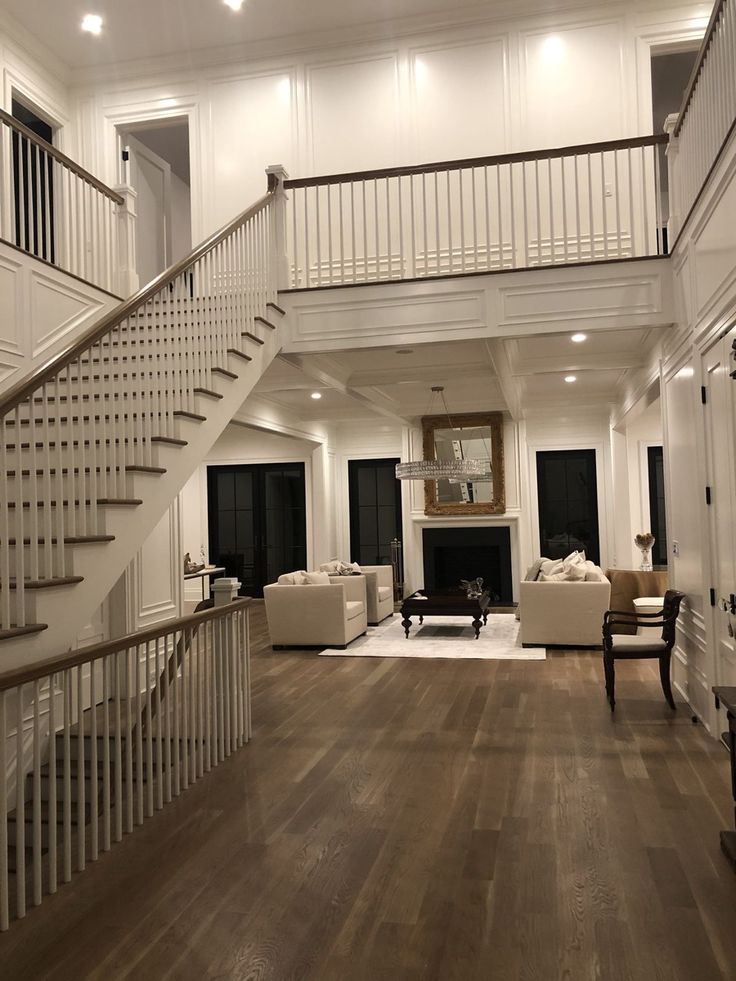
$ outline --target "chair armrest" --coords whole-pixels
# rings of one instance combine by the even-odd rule
[[[390,565],[375,565],[371,566],[361,566],[361,571],[365,573],[370,573],[375,574],[377,585],[393,587],[393,567]]]
[[[364,576],[360,575],[340,576],[342,575],[330,575],[330,584],[339,587],[343,593],[344,601],[360,601],[366,604],[366,580]]]

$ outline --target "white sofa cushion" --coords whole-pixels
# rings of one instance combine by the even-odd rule
[[[348,601],[346,604],[346,619],[351,620],[358,616],[362,615],[364,613],[365,607],[361,601]]]
[[[277,580],[278,584],[285,585],[294,585],[301,584],[302,580],[302,577],[306,575],[306,570],[299,570],[294,572],[280,575]]]
[[[574,559],[563,561],[563,571],[568,582],[581,582],[585,580],[587,570],[583,561]]]

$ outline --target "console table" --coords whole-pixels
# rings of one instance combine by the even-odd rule
[[[730,754],[731,768],[732,794],[736,806],[736,687],[723,687],[717,686],[712,689],[715,696],[717,709],[722,704],[726,709],[729,728],[727,735]],[[732,830],[728,831],[724,830],[720,834],[721,848],[736,869],[736,831]]]

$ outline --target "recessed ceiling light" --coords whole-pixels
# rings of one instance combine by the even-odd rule
[[[238,11],[242,8],[244,0],[222,0],[230,9],[234,11]]]
[[[322,394],[319,392],[315,392],[311,393],[311,398],[317,400],[318,400],[322,398]]]
[[[571,336],[571,341],[577,343],[583,342],[587,339],[587,335],[584,333],[576,333]]]
[[[81,29],[86,32],[95,35],[99,35],[102,29],[103,21],[102,17],[97,14],[86,14],[83,18],[81,24]]]
[[[563,380],[567,383],[572,383],[576,382],[577,379],[575,375],[567,375]]]

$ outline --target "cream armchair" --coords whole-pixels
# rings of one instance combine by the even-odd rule
[[[295,573],[279,577],[278,583],[264,586],[264,596],[267,619],[273,648],[278,649],[286,646],[309,647],[337,647],[343,649],[354,639],[367,631],[366,579],[362,576],[340,577],[340,581],[313,582],[308,584],[294,584]]]
[[[393,586],[393,570],[391,565],[378,565],[374,566],[360,566],[360,574],[365,577],[367,601],[367,619],[369,625],[375,626],[394,613]],[[350,576],[344,577],[333,572],[337,563],[329,562],[321,565],[319,570],[328,573],[331,582],[338,582],[346,578],[356,578],[356,576]]]

